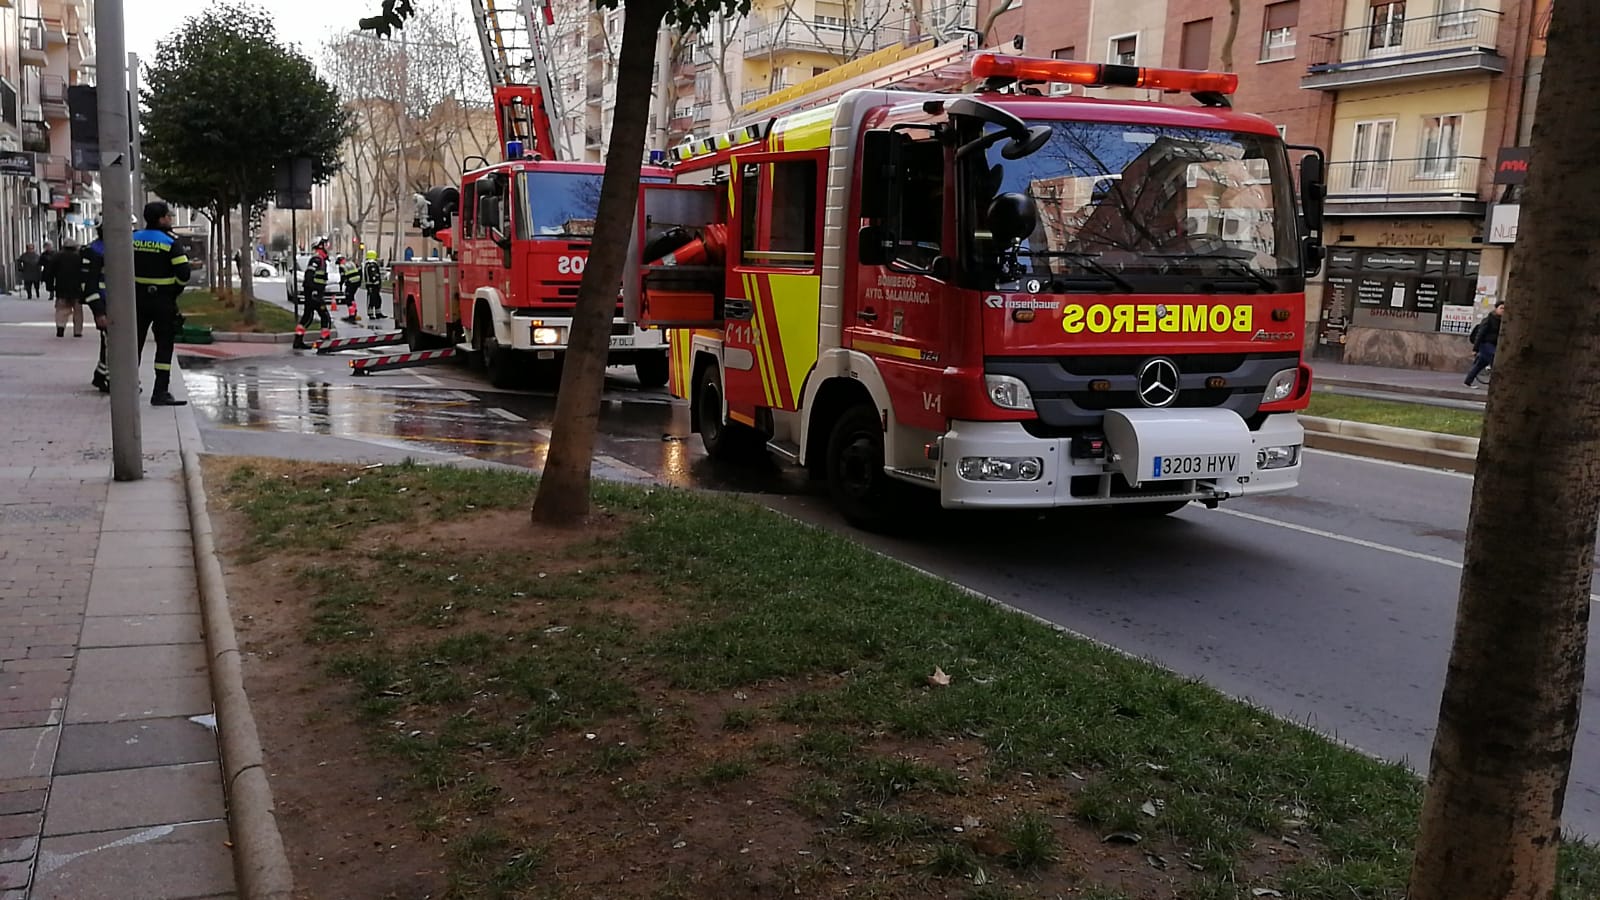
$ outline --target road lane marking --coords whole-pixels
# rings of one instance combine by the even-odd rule
[[[465,391],[455,390],[446,392],[446,396],[452,396],[456,399],[465,402],[477,402],[478,398],[474,395]]]
[[[1475,477],[1470,474],[1404,463],[1361,456],[1339,452],[1312,448],[1304,448],[1304,453],[1338,458],[1354,462],[1367,463],[1418,472],[1446,476],[1471,482]]]
[[[1347,535],[1236,510],[1218,508],[1215,512],[1265,525],[1282,528],[1322,538],[1443,566],[1459,571],[1464,569],[1464,563],[1439,556],[1395,547]],[[1591,602],[1600,601],[1600,594],[1590,593]]]
[[[413,377],[429,385],[436,387],[443,387],[443,382],[436,378],[425,374],[417,373],[413,373]]]
[[[595,460],[609,467],[616,469],[639,479],[654,482],[658,480],[657,475],[644,469],[608,455],[596,454]]]
[[[496,407],[491,407],[486,410],[491,414],[507,421],[514,422],[526,422],[528,419],[504,409]]]

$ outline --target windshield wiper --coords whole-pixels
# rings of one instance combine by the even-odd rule
[[[1237,274],[1245,275],[1254,281],[1265,291],[1274,292],[1279,291],[1279,286],[1262,274],[1252,265],[1238,257],[1207,254],[1147,254],[1146,258],[1169,260],[1200,260],[1217,262]]]
[[[1098,261],[1098,254],[1079,251],[1032,251],[1025,255],[1037,258],[1062,258],[1074,260],[1084,268],[1109,281],[1124,291],[1133,292],[1135,289],[1131,282]]]

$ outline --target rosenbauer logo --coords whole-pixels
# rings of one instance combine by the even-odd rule
[[[1065,333],[1074,334],[1086,332],[1098,334],[1210,333],[1250,333],[1255,331],[1252,306],[1212,305],[1205,304],[1176,306],[1141,304],[1115,306],[1069,307],[1063,312],[1062,327]]]

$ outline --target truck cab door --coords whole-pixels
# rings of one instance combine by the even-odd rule
[[[726,186],[648,183],[642,183],[623,281],[624,317],[640,326],[672,329],[722,327],[727,259]]]
[[[755,420],[759,409],[796,410],[805,381],[818,359],[823,213],[827,150],[807,151],[742,154],[733,159],[734,212],[730,237],[724,358],[725,388],[731,418],[742,416]]]

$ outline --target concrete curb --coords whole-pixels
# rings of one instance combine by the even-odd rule
[[[235,872],[240,897],[244,900],[290,900],[293,889],[292,871],[275,817],[275,808],[255,721],[244,687],[242,663],[207,505],[199,458],[201,440],[192,407],[183,407],[178,416],[180,454],[189,509],[197,578],[208,654],[211,689],[216,710]]]
[[[1341,387],[1394,394],[1434,397],[1482,402],[1486,399],[1486,393],[1461,386],[1451,387],[1424,387],[1412,385],[1398,385],[1390,383],[1332,376],[1319,376],[1314,384]]]
[[[292,343],[294,336],[293,332],[283,333],[218,332],[212,332],[213,341],[222,342],[259,343],[281,344]]]
[[[1479,441],[1473,438],[1343,420],[1301,416],[1300,420],[1306,431],[1305,440],[1307,447],[1470,474],[1474,474]]]

